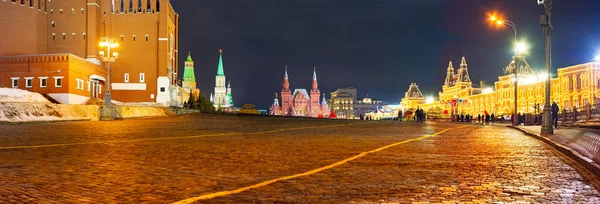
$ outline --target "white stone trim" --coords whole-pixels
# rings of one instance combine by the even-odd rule
[[[41,89],[42,88],[46,88],[48,84],[48,77],[38,77],[39,79]],[[46,81],[46,85],[43,85],[42,81],[44,80]]]
[[[55,81],[55,87],[59,88],[63,86],[64,82],[63,78],[64,80],[64,77],[62,76],[56,76],[54,77],[53,77]],[[61,85],[58,85],[58,79],[62,80],[61,81]]]
[[[158,38],[159,41],[168,41],[168,38]]]
[[[91,6],[96,5],[94,6],[101,7],[96,3],[87,3],[87,5],[93,5]]]
[[[32,88],[33,86],[33,78],[35,77],[24,77],[25,81],[26,88]],[[28,83],[28,81],[32,82],[28,85],[27,81]]]
[[[112,83],[111,86],[111,90],[146,90],[146,84],[144,83]]]

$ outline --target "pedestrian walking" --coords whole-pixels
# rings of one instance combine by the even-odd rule
[[[478,114],[478,123],[481,123],[481,114]]]
[[[494,113],[492,113],[491,118],[491,122],[494,123],[495,121],[495,117]]]
[[[553,102],[552,107],[551,105],[552,109],[552,118],[553,120],[554,126],[557,130],[558,126],[557,128],[558,122],[558,118],[559,106],[555,103],[557,102]]]

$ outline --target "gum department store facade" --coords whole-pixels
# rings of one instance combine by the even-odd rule
[[[474,86],[470,79],[465,58],[463,57],[459,69],[455,70],[451,61],[447,70],[446,79],[438,98],[433,102],[428,103],[413,82],[402,103],[404,110],[415,109],[419,106],[427,112],[435,111],[448,112],[442,116],[447,118],[452,114],[467,114],[476,115],[485,113],[508,116],[513,113],[514,105],[514,70],[515,64],[513,60],[506,68],[504,76],[499,76],[494,86],[486,87],[483,82],[478,87]],[[600,63],[592,62],[558,69],[558,77],[551,79],[551,102],[556,102],[561,110],[565,109],[569,110],[576,106],[580,110],[586,105],[600,104]],[[543,110],[545,95],[545,82],[542,76],[535,74],[523,58],[523,62],[518,71],[518,100],[517,113],[535,113],[535,105],[540,103],[539,114]],[[464,101],[453,106],[453,101]]]
[[[136,103],[156,103],[166,105],[176,97],[176,84],[178,65],[178,17],[168,0],[0,0],[0,13],[3,20],[0,24],[0,87],[12,87],[40,93],[50,99],[61,103],[72,104],[83,104],[90,98],[102,98],[106,88],[106,73],[105,62],[101,62],[99,52],[106,49],[99,46],[102,37],[110,37],[121,45],[112,50],[118,52],[118,57],[111,65],[111,92],[113,100],[121,102]]]

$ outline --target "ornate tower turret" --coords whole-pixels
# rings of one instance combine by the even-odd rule
[[[454,69],[452,63],[452,61],[450,61],[449,64],[447,71],[447,75],[446,77],[444,86],[450,86],[454,85]]]
[[[215,78],[215,91],[213,101],[214,106],[217,107],[220,105],[222,107],[229,107],[227,97],[227,89],[225,84],[226,82],[226,78],[224,74],[223,64],[222,57],[222,49],[220,49],[219,52],[219,57],[217,74]]]
[[[465,57],[462,57],[462,58],[459,71],[458,70],[457,81],[458,83],[462,83],[466,85],[471,85],[472,83],[470,79],[470,77],[468,73],[467,65]]]
[[[317,117],[320,111],[320,92],[318,88],[318,85],[316,71],[316,66],[314,67],[312,83],[312,88],[310,92],[310,114],[308,114],[312,117]]]
[[[191,90],[196,88],[196,81],[194,71],[194,62],[192,59],[191,55],[191,51],[190,51],[186,60],[184,64],[185,65],[183,79],[182,83],[182,87],[187,91]]]
[[[291,110],[292,106],[292,94],[289,87],[290,87],[288,76],[287,67],[286,65],[285,69],[283,85],[283,88],[281,92],[281,115],[290,115],[294,112]]]

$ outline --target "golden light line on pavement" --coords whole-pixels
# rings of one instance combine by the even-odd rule
[[[253,185],[233,190],[227,191],[223,191],[212,193],[190,198],[183,200],[175,202],[174,204],[187,204],[202,200],[213,199],[211,198],[226,196],[235,194],[243,192],[251,189],[265,186],[279,181],[288,180],[313,174],[326,170],[333,168],[346,163],[353,160],[363,157],[371,153],[379,152],[380,151],[399,145],[428,138],[433,137],[453,129],[456,129],[465,127],[467,126],[462,126],[455,128],[449,128],[430,135],[427,135],[417,138],[406,140],[388,145],[380,148],[365,152],[363,152],[355,156],[336,162],[332,164],[315,169],[302,173],[278,178],[269,180]]]
[[[314,126],[294,128],[287,128],[271,130],[257,132],[253,132],[225,133],[219,133],[202,135],[188,136],[171,137],[151,138],[138,139],[128,140],[122,140],[100,141],[90,142],[70,143],[54,144],[38,145],[16,146],[12,146],[0,147],[0,150],[9,149],[29,149],[36,148],[55,147],[72,146],[81,145],[104,144],[129,143],[147,141],[173,140],[178,139],[190,139],[206,137],[229,136],[251,135],[262,134],[274,133],[279,132],[299,130],[307,129],[324,128],[330,128],[344,126],[370,124],[375,122],[365,122],[363,123],[352,123],[335,125],[319,126]]]

